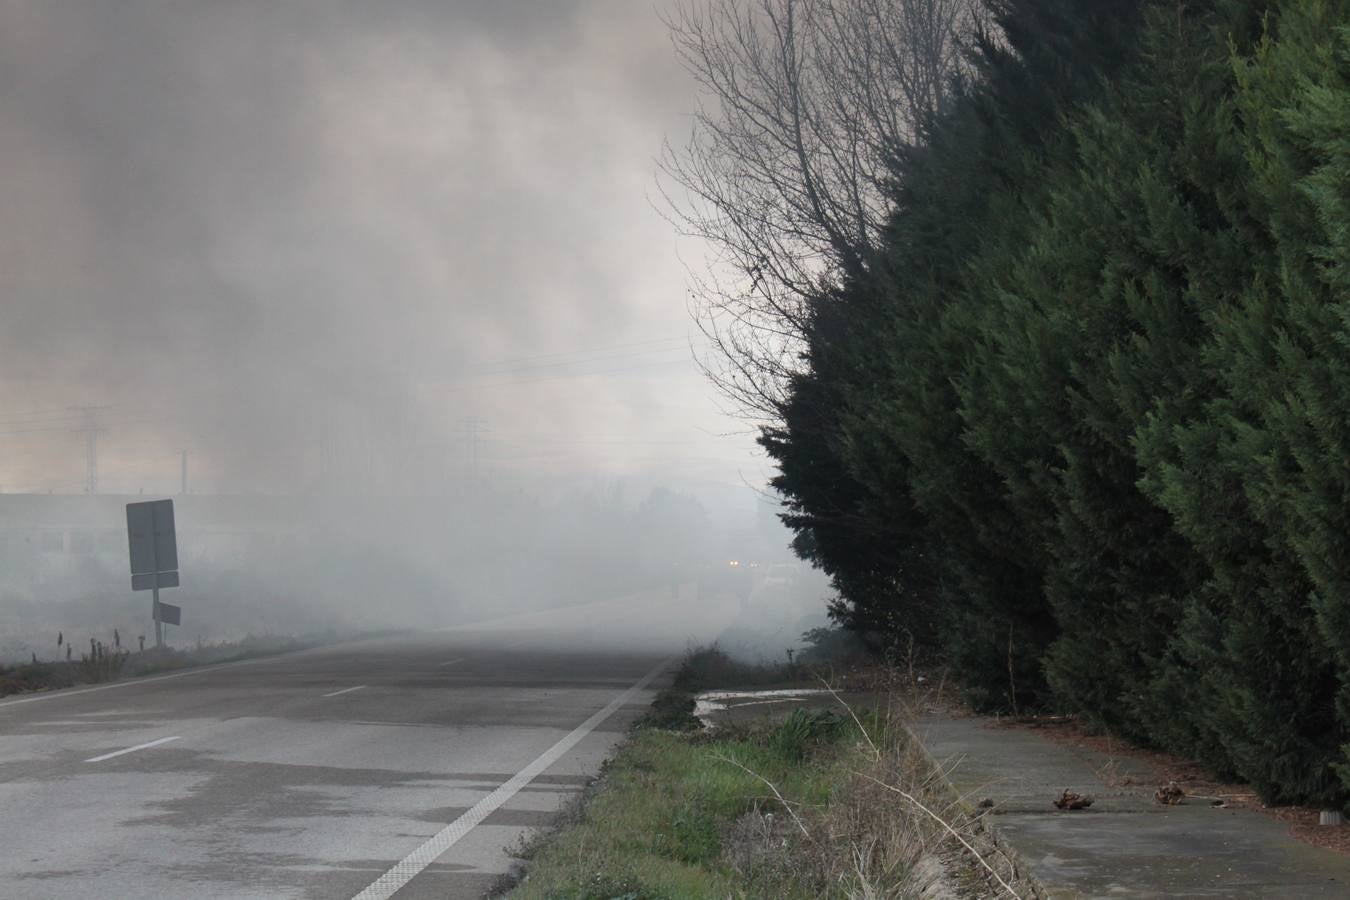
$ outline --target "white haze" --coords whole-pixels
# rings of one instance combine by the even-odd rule
[[[693,360],[700,344],[686,314],[683,254],[697,261],[703,248],[681,244],[649,201],[661,139],[684,133],[696,99],[671,50],[657,7],[629,0],[397,1],[0,0],[0,489],[7,494],[82,494],[86,487],[84,424],[98,425],[99,493],[110,497],[54,524],[0,499],[9,562],[44,528],[107,536],[125,499],[180,494],[185,451],[189,494],[180,503],[180,530],[192,532],[193,497],[267,497],[234,513],[257,541],[199,540],[178,596],[208,637],[255,631],[440,623],[659,586],[678,562],[687,581],[730,557],[783,557],[787,537],[756,500],[768,469],[742,425],[723,416]],[[57,603],[83,625],[111,609],[139,609],[110,550],[64,564],[5,565],[0,610],[18,630]],[[652,508],[679,507],[674,526]]]

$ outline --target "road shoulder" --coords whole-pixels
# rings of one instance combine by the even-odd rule
[[[1248,809],[1215,807],[1199,797],[1170,807],[1156,802],[1148,782],[1151,769],[1142,763],[1052,742],[1026,730],[993,727],[990,719],[929,712],[915,722],[915,733],[970,811],[979,814],[1016,853],[1051,897],[1109,896],[1116,897],[1193,896],[1323,898],[1350,896],[1350,857],[1294,841],[1283,823]],[[1092,796],[1092,806],[1079,810],[1058,810],[1051,803],[1066,790]],[[1098,773],[1112,771],[1115,788],[1103,783]]]
[[[900,896],[940,900],[962,897],[1036,896],[1035,890],[960,804],[906,728],[906,709],[893,692],[866,688],[826,690],[812,672],[760,666],[741,670],[715,650],[694,652],[642,722],[558,831],[523,849],[529,861],[524,880],[509,895],[516,900],[626,896],[697,898],[772,896],[785,900],[831,896]],[[712,679],[689,674],[699,663]]]

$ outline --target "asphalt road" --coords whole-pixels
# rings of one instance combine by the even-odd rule
[[[549,823],[563,803],[586,783],[669,670],[673,654],[689,641],[704,639],[717,618],[693,616],[686,596],[657,615],[626,602],[410,637],[371,640],[111,685],[0,699],[0,898],[452,898],[481,896],[513,863],[505,849],[527,831]]]

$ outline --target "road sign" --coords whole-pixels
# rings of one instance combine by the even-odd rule
[[[133,574],[131,580],[133,591],[175,587],[180,586],[179,573],[175,572],[165,572]]]
[[[157,647],[164,646],[163,624],[179,625],[181,621],[181,608],[159,602],[160,588],[177,587],[179,582],[173,500],[134,502],[126,506],[129,546],[129,556],[133,590],[153,590],[153,613]]]
[[[132,575],[147,573],[173,571],[178,569],[173,503],[171,499],[126,504],[131,570]]]
[[[175,605],[165,603],[156,601],[156,618],[158,622],[169,624],[177,626],[181,624],[181,608]]]

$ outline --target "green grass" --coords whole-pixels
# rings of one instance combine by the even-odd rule
[[[795,709],[781,721],[764,720],[751,725],[727,725],[706,733],[693,713],[695,694],[713,688],[754,688],[816,681],[814,673],[800,666],[741,664],[714,646],[692,651],[617,756],[607,765],[602,780],[566,827],[544,840],[532,854],[528,878],[509,896],[558,900],[641,900],[775,896],[784,900],[819,896],[819,891],[801,883],[789,869],[754,863],[758,850],[735,857],[733,845],[787,846],[795,826],[779,794],[802,816],[825,807],[858,758],[859,731],[851,719],[830,711]],[[748,839],[733,837],[747,820],[761,825],[761,833]]]
[[[735,871],[724,859],[724,837],[743,814],[757,810],[790,820],[765,780],[803,809],[823,807],[845,775],[851,751],[847,737],[855,736],[852,724],[835,717],[804,714],[774,727],[730,730],[718,737],[700,738],[649,728],[638,730],[605,772],[602,783],[572,825],[543,845],[532,862],[528,879],[509,896],[513,898],[565,898],[569,900],[643,900],[764,896],[767,892],[784,899],[817,897],[817,892],[766,870],[749,875]]]
[[[983,871],[951,858],[949,833],[933,819],[935,809],[974,835],[943,775],[904,726],[905,702],[893,694],[855,695],[852,710],[827,699],[753,718],[729,719],[708,731],[691,715],[697,691],[821,683],[811,665],[744,666],[713,647],[691,652],[668,688],[556,831],[531,838],[517,855],[529,860],[526,877],[507,895],[515,900],[724,900],[728,898],[919,897],[931,888],[934,870],[949,889],[965,883],[989,888]]]

